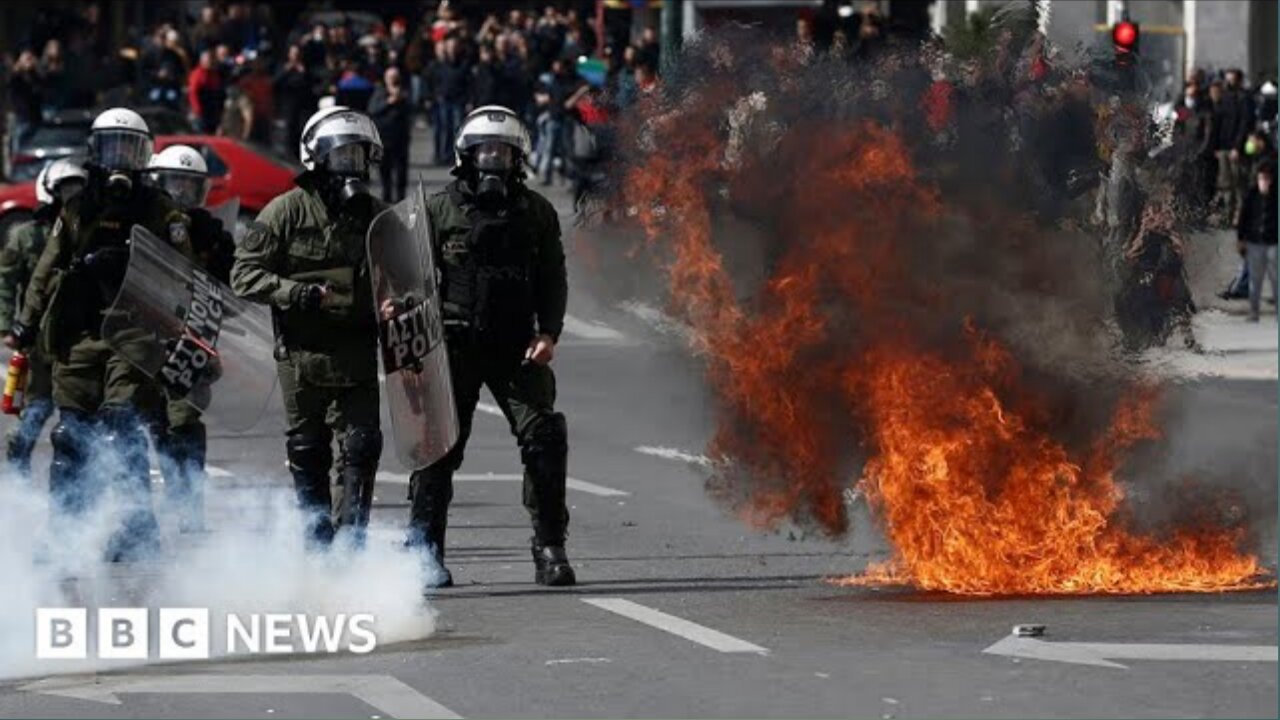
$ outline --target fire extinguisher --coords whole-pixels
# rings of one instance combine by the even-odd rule
[[[0,398],[0,409],[4,414],[15,415],[19,414],[25,405],[25,393],[28,380],[29,362],[26,354],[21,352],[14,352],[10,359],[2,398]]]

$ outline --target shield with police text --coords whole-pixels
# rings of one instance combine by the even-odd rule
[[[273,356],[274,338],[270,313],[266,307],[244,301],[166,242],[141,226],[132,228],[128,266],[124,281],[114,303],[104,314],[102,337],[114,350],[161,385],[170,399],[183,399],[203,413],[213,425],[233,431],[247,431],[259,421],[275,389],[277,374]]]
[[[397,456],[409,469],[422,469],[443,457],[458,440],[459,428],[445,342],[430,227],[425,205],[425,190],[419,185],[406,199],[379,214],[370,225],[367,246],[375,308],[378,314],[381,357],[385,378],[385,393],[392,423]]]

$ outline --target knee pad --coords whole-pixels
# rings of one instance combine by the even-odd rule
[[[558,458],[567,456],[567,422],[563,413],[553,412],[541,416],[533,422],[527,433],[521,449],[522,459],[526,462],[540,458]]]
[[[373,472],[376,468],[383,449],[383,437],[379,428],[360,426],[349,428],[343,440],[342,449],[344,465],[362,471]]]
[[[328,435],[308,434],[290,435],[286,441],[287,457],[291,470],[314,474],[327,474],[332,464],[332,452]]]

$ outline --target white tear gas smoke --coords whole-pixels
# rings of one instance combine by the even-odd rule
[[[428,637],[435,629],[435,614],[422,597],[425,568],[419,556],[372,529],[365,548],[358,550],[339,538],[327,552],[309,552],[304,545],[305,520],[294,504],[292,491],[279,487],[207,488],[211,533],[179,535],[161,491],[140,500],[154,503],[162,530],[162,550],[156,558],[134,563],[110,563],[105,552],[121,523],[138,502],[110,487],[87,513],[76,517],[51,516],[49,495],[41,482],[28,483],[7,473],[0,477],[0,523],[8,537],[0,546],[0,573],[6,589],[0,595],[0,679],[103,670],[146,661],[95,660],[95,609],[107,607],[208,608],[212,655],[224,654],[225,616],[275,613],[323,616],[371,614],[378,645]],[[89,612],[89,660],[36,659],[35,612],[39,607],[86,607]],[[128,465],[103,450],[100,441],[82,481],[116,477]],[[155,610],[151,611],[151,655],[156,662]]]

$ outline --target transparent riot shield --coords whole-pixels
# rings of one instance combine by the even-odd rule
[[[374,300],[379,316],[380,351],[385,378],[385,389],[398,459],[410,469],[422,469],[443,457],[457,441],[459,430],[446,349],[428,217],[425,210],[425,190],[419,185],[406,199],[379,214],[370,225],[367,242]]]
[[[237,228],[237,220],[239,215],[240,205],[239,198],[234,197],[216,206],[207,208],[208,213],[215,219],[219,221],[224,229],[233,235],[238,243],[239,238],[235,237]]]
[[[162,385],[170,398],[182,398],[206,414],[215,425],[234,431],[245,431],[256,425],[273,393],[277,377],[273,355],[274,339],[269,309],[234,297],[230,289],[201,270],[174,248],[141,226],[133,227],[128,267],[121,289],[103,321],[102,337],[112,348]]]

